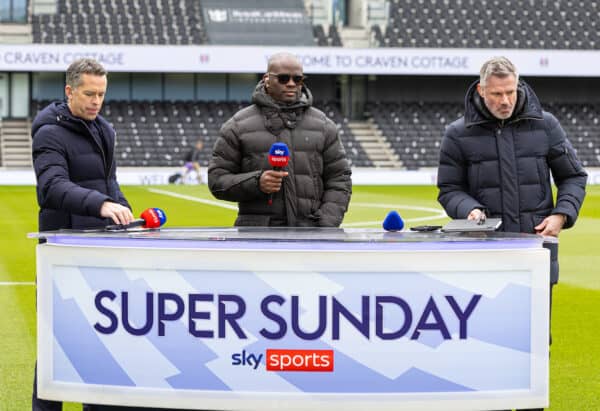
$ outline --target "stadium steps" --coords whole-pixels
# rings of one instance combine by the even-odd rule
[[[56,14],[57,10],[57,0],[31,0],[31,10],[33,15],[48,14]]]
[[[388,0],[369,0],[366,5],[367,9],[367,24],[370,28],[374,25],[378,25],[382,30],[386,29],[388,21]],[[375,46],[376,44],[371,45]]]
[[[32,27],[30,24],[17,24],[11,23],[9,24],[0,24],[0,43],[7,44],[29,44],[33,42]]]
[[[385,140],[381,133],[374,124],[372,120],[366,121],[352,121],[347,124],[349,128],[375,167],[380,168],[398,168],[402,167],[402,163],[394,152],[390,143]]]
[[[307,14],[311,19],[313,25],[322,25],[327,27],[331,22],[330,14],[330,10],[331,6],[329,1],[325,0],[304,0],[304,4]]]
[[[0,124],[0,144],[1,166],[9,168],[15,168],[32,167],[31,152],[31,148],[30,127],[29,120],[3,120]]]

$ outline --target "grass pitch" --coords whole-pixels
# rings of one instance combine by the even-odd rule
[[[560,281],[554,292],[553,315],[553,342],[550,369],[551,411],[600,411],[600,248],[596,242],[600,231],[600,186],[590,186],[579,220],[575,228],[564,231],[560,237]],[[0,411],[22,411],[31,409],[31,393],[35,355],[35,240],[26,238],[26,233],[37,231],[37,207],[34,187],[1,186],[0,191],[0,215],[5,216],[0,223],[0,308]],[[411,186],[355,186],[349,211],[344,221],[344,227],[378,228],[387,212],[393,209],[399,211],[408,226],[426,224],[444,224],[447,220],[435,199],[437,194],[435,187]],[[167,227],[188,226],[232,226],[236,213],[231,203],[216,202],[204,186],[169,186],[153,187],[131,186],[122,188],[137,214],[147,207],[158,206],[166,211],[168,218]],[[63,408],[68,411],[81,410],[80,404],[68,404]]]

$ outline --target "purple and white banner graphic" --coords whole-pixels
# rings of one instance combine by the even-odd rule
[[[345,399],[347,406],[352,396],[396,405],[446,401],[467,400],[472,405],[487,399],[496,401],[517,397],[539,399],[547,394],[547,274],[546,250],[478,250],[469,258],[469,252],[338,252],[211,250],[90,249],[47,245],[38,247],[39,269],[44,271],[39,287],[41,383],[52,397],[61,399],[61,392],[82,393],[81,401],[102,400],[111,392],[110,402],[132,405],[198,406],[197,398],[205,399],[212,409],[240,408],[239,398],[268,399],[305,398]]]

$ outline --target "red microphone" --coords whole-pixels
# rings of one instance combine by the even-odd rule
[[[281,142],[275,142],[271,147],[269,151],[268,161],[275,171],[280,171],[288,165],[290,155],[289,150],[286,144]],[[268,205],[272,205],[273,200],[272,198],[274,194],[270,193],[268,199]]]
[[[128,224],[123,224],[109,225],[104,228],[108,231],[117,231],[126,230],[131,228],[140,227],[149,229],[153,229],[161,227],[167,220],[165,212],[159,208],[148,208],[141,213],[140,218],[135,220]]]

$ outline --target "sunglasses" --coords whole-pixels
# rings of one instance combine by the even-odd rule
[[[289,83],[289,82],[291,78],[295,84],[300,85],[305,81],[306,77],[302,75],[280,74],[273,73],[269,73],[267,74],[275,76],[280,84],[284,85]]]

